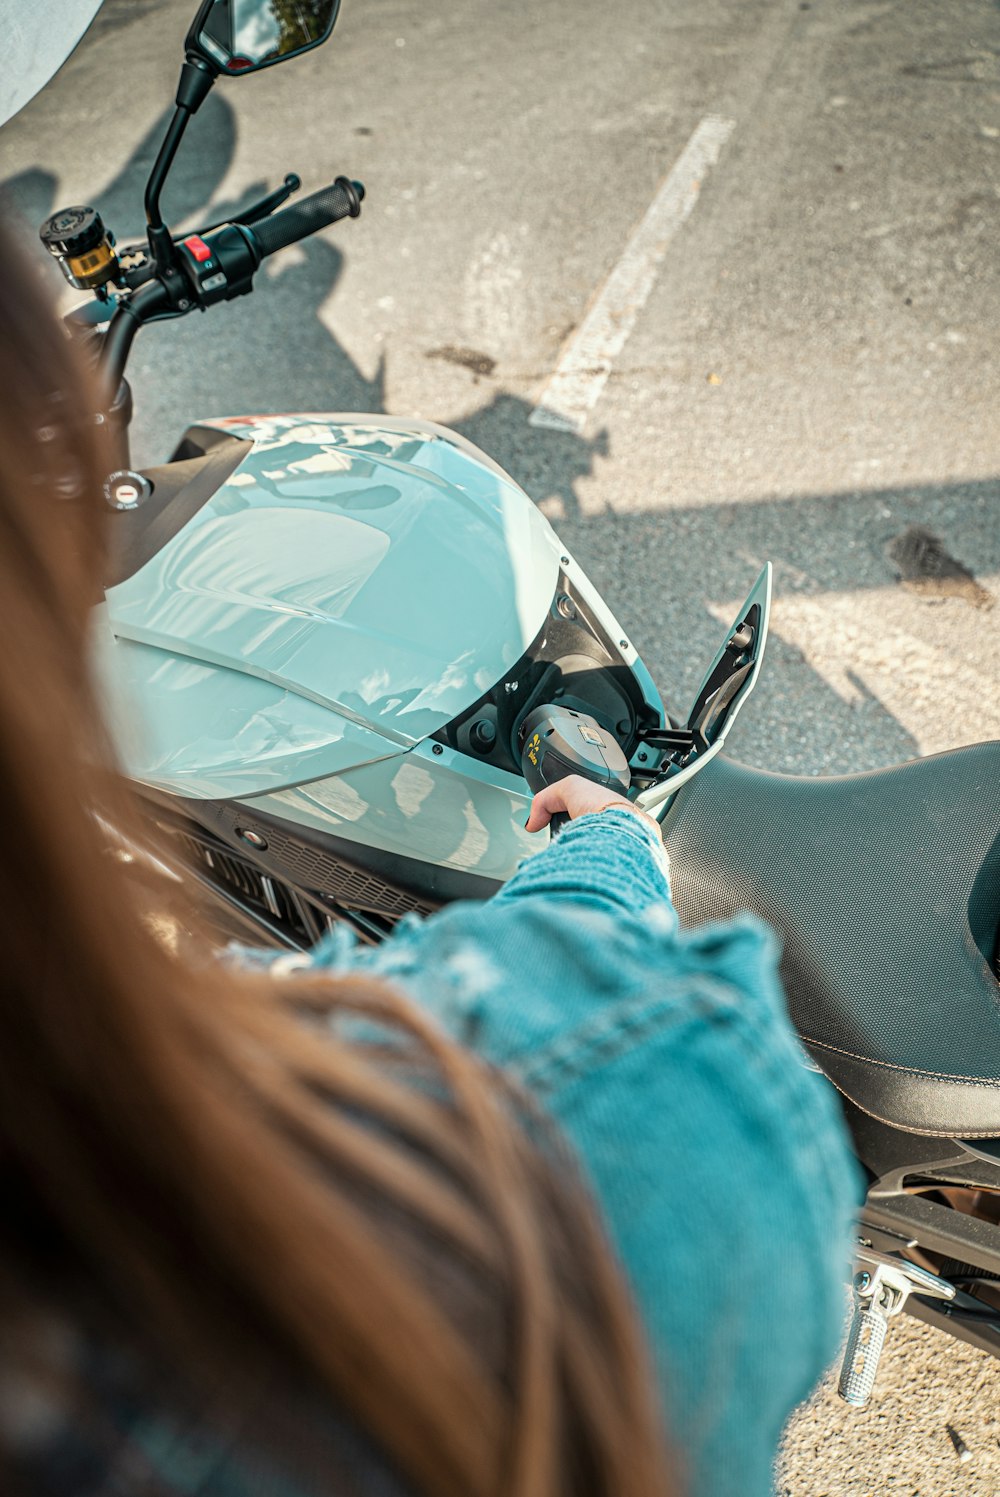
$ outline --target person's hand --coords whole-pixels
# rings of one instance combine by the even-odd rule
[[[531,833],[545,828],[555,814],[566,813],[571,819],[614,807],[624,809],[642,817],[660,834],[659,823],[635,806],[625,797],[580,775],[569,775],[544,788],[534,796],[526,828]]]

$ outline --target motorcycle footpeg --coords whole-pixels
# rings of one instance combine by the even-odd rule
[[[854,1308],[839,1379],[838,1391],[841,1398],[855,1408],[863,1408],[871,1397],[890,1320],[902,1311],[910,1293],[944,1299],[954,1299],[955,1288],[940,1277],[905,1260],[894,1257],[860,1245],[857,1251],[858,1270],[853,1282]]]

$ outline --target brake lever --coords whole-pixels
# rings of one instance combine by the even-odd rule
[[[285,176],[283,184],[238,215],[213,223],[194,232],[201,238],[228,223],[236,223],[249,226],[267,217],[286,202],[291,195],[301,187],[301,179],[296,173],[289,173]]]
[[[301,179],[296,173],[287,173],[282,184],[239,215],[218,221],[183,235],[181,239],[175,240],[175,245],[190,237],[202,238],[228,223],[236,223],[249,226],[269,216],[287,201],[289,197],[301,187]],[[119,283],[128,290],[135,290],[155,277],[156,268],[145,244],[138,243],[124,247],[118,251]]]

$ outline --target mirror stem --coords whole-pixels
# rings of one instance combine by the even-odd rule
[[[150,249],[158,273],[169,269],[173,260],[173,241],[169,230],[163,221],[160,209],[160,194],[189,120],[201,105],[213,85],[216,75],[207,63],[198,58],[189,57],[182,67],[176,95],[176,108],[147,183],[144,199]]]
[[[189,54],[182,67],[175,101],[178,107],[186,110],[190,116],[195,114],[200,107],[214,83],[217,74],[205,60]]]

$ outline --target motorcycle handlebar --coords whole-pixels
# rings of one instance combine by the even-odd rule
[[[314,193],[297,203],[246,229],[256,243],[262,258],[272,254],[347,216],[358,217],[365,192],[363,184],[341,176],[333,184]]]
[[[99,363],[106,382],[109,406],[114,401],[136,331],[145,323],[162,316],[181,315],[196,306],[203,308],[252,290],[253,275],[263,258],[345,217],[357,217],[365,191],[363,184],[341,176],[333,184],[251,226],[235,221],[201,235],[189,236],[174,247],[179,261],[165,273],[155,272],[116,307],[104,336]]]

